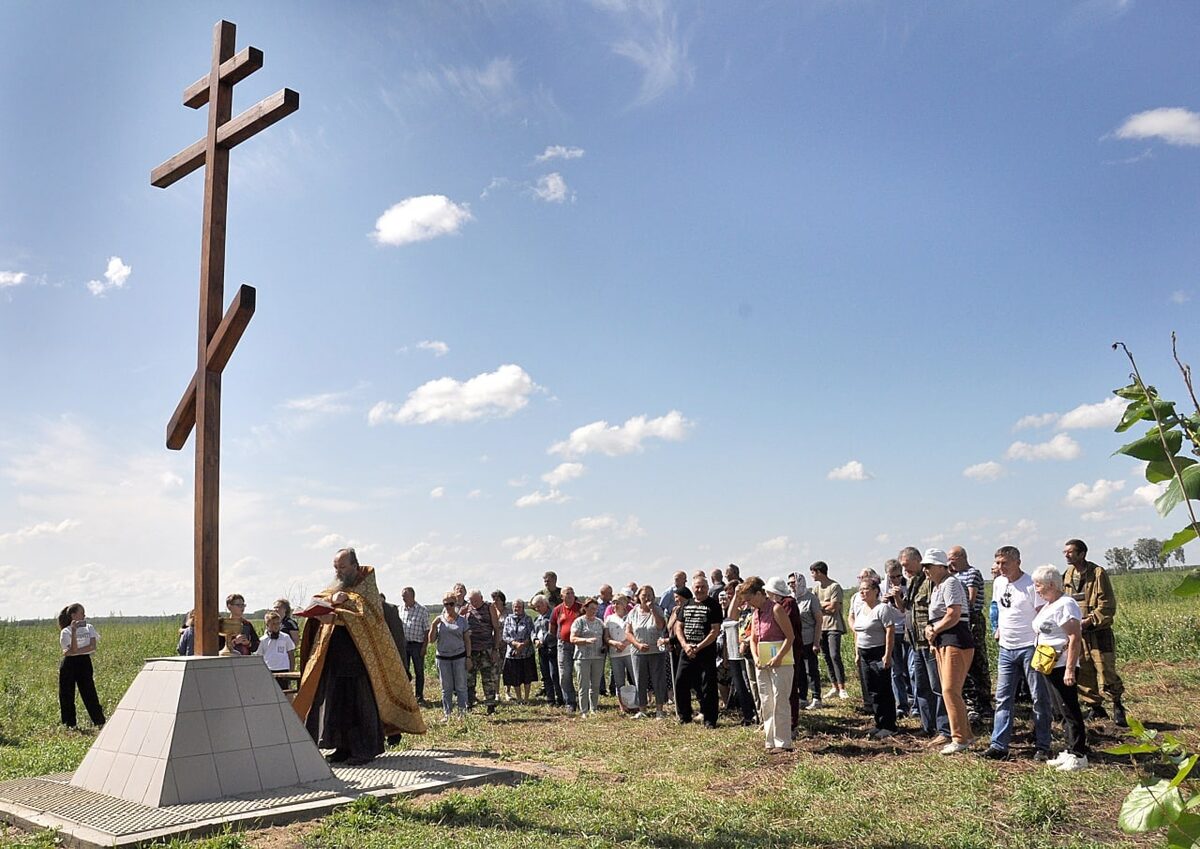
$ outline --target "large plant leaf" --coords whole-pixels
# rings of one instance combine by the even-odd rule
[[[1130,401],[1145,401],[1148,393],[1151,398],[1157,398],[1157,392],[1154,386],[1147,386],[1145,392],[1136,384],[1131,384],[1127,386],[1113,391],[1113,394]]]
[[[1150,429],[1146,435],[1117,449],[1113,454],[1123,454],[1150,462],[1159,461],[1167,461],[1170,456],[1178,453],[1182,444],[1182,434],[1176,430],[1167,430],[1166,439],[1171,454],[1164,451],[1157,427]]]
[[[1188,597],[1200,595],[1200,571],[1193,571],[1185,575],[1182,583],[1173,590],[1173,594],[1180,597]]]
[[[1143,400],[1137,400],[1130,403],[1127,407],[1120,422],[1115,429],[1116,432],[1124,432],[1140,421],[1155,421],[1155,413],[1163,421],[1164,425],[1170,426],[1176,423],[1175,402],[1159,400],[1153,401],[1153,411],[1149,404]]]
[[[1175,476],[1170,460],[1151,461],[1147,466],[1145,473],[1146,478],[1149,482],[1156,483],[1170,480]],[[1188,466],[1195,465],[1197,461],[1184,456],[1178,456],[1174,458],[1181,471]]]
[[[1158,829],[1177,819],[1183,811],[1184,801],[1179,790],[1171,786],[1167,779],[1148,784],[1146,779],[1132,789],[1121,806],[1118,820],[1119,828],[1128,833],[1140,833]]]
[[[1155,505],[1160,515],[1165,516],[1179,504],[1184,498],[1191,499],[1200,498],[1200,465],[1194,465],[1181,469],[1180,479],[1173,479],[1160,497],[1156,500]]]
[[[1169,849],[1193,849],[1200,846],[1200,815],[1184,812],[1170,826],[1167,837]]]
[[[1197,533],[1196,528],[1190,525],[1180,531],[1163,543],[1161,550],[1162,554],[1166,555],[1197,538]]]

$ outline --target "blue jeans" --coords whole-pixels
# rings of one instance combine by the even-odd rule
[[[538,646],[538,655],[542,680],[544,685],[546,699],[552,705],[564,703],[559,687],[559,674],[557,662],[557,652],[555,646]]]
[[[1004,751],[1008,751],[1012,730],[1012,721],[1017,682],[1022,675],[1027,682],[1032,695],[1036,746],[1039,750],[1048,751],[1051,745],[1051,701],[1046,677],[1033,670],[1030,664],[1035,649],[1033,645],[1014,649],[999,648],[998,677],[996,689],[996,706],[990,747]]]
[[[909,665],[910,648],[906,640],[901,639],[897,636],[894,642],[891,669],[891,683],[897,711],[908,715],[910,708],[909,684],[910,680]]]
[[[923,730],[927,735],[940,734],[950,739],[951,733],[948,715],[941,694],[941,684],[934,655],[929,647],[912,649],[909,654],[909,673],[915,689],[917,706]]]
[[[453,700],[457,695],[459,713],[465,713],[468,705],[468,694],[466,665],[466,657],[462,657],[451,660],[439,658],[436,660],[442,691],[442,704],[444,712],[448,717],[451,713]]]
[[[575,651],[573,643],[559,641],[557,645],[557,656],[560,680],[560,687],[564,701],[570,710],[574,711],[578,707],[577,696],[574,684],[574,659]]]

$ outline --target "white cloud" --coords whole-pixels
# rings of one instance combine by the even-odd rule
[[[880,533],[875,536],[875,542],[881,544],[887,544],[890,540],[890,534],[886,533]]]
[[[472,489],[467,494],[467,498],[471,500],[475,500],[480,499],[483,495],[483,491],[480,489]]]
[[[1005,454],[1006,458],[1012,460],[1016,459],[1029,461],[1050,460],[1072,460],[1080,455],[1080,446],[1068,434],[1060,433],[1047,442],[1032,444],[1019,441],[1012,443]]]
[[[519,508],[523,508],[545,504],[555,504],[564,503],[573,499],[565,495],[555,488],[551,488],[549,491],[545,492],[538,490],[520,497],[514,502],[515,506]]]
[[[541,479],[552,487],[557,487],[567,482],[581,477],[586,471],[584,464],[575,462],[566,462],[559,464],[555,469],[543,475]]]
[[[873,477],[867,473],[862,463],[857,460],[851,460],[844,464],[831,470],[827,475],[828,480],[860,481],[864,481]]]
[[[550,203],[563,203],[570,196],[572,200],[574,196],[570,192],[564,179],[559,172],[551,172],[538,178],[536,185],[533,189],[535,196],[541,200]]]
[[[1080,515],[1080,520],[1087,522],[1101,522],[1108,521],[1116,517],[1109,511],[1097,510],[1085,512]]]
[[[303,495],[294,499],[295,506],[310,508],[321,512],[344,513],[354,512],[362,509],[362,504],[353,500],[327,497],[318,497]]]
[[[634,105],[641,106],[652,102],[679,85],[691,85],[695,75],[694,67],[688,56],[688,38],[680,34],[676,17],[665,0],[650,0],[634,4],[606,2],[598,3],[601,8],[621,15],[626,26],[626,36],[612,46],[613,52],[631,61],[642,73],[642,81]]]
[[[1157,483],[1147,483],[1138,487],[1126,498],[1122,500],[1121,505],[1127,507],[1134,508],[1154,505],[1155,501],[1161,496],[1168,486],[1168,481]]]
[[[597,516],[586,516],[572,521],[572,528],[581,531],[611,531],[618,539],[627,539],[645,536],[646,532],[640,525],[638,517],[630,515],[623,522],[611,514],[605,514]]]
[[[1043,414],[1035,414],[1027,415],[1018,420],[1013,427],[1014,431],[1030,428],[1039,428],[1053,423],[1058,420],[1059,416],[1055,413],[1047,413]]]
[[[1200,114],[1180,107],[1153,109],[1129,116],[1115,132],[1116,137],[1123,139],[1135,139],[1158,138],[1172,145],[1181,146],[1200,146]]]
[[[488,418],[507,417],[525,407],[533,391],[538,388],[529,375],[519,365],[507,364],[490,373],[483,373],[463,382],[447,377],[429,381],[411,392],[401,407],[382,400],[369,411],[368,420],[372,426],[389,421],[404,424],[425,424],[437,422],[465,422]]]
[[[760,551],[769,552],[780,552],[788,550],[794,546],[787,535],[780,535],[759,543],[756,548]]]
[[[28,274],[23,272],[0,271],[0,289],[17,286],[20,285],[28,279]]]
[[[577,147],[569,147],[561,145],[549,145],[542,154],[540,154],[535,158],[535,162],[542,163],[556,159],[571,160],[581,158],[585,155],[584,149]]]
[[[438,340],[422,340],[415,345],[418,349],[432,352],[435,356],[440,357],[446,355],[449,351],[449,346],[445,342]]]
[[[663,416],[648,420],[643,414],[629,419],[621,426],[613,426],[602,420],[574,429],[567,439],[551,446],[548,453],[557,454],[566,458],[580,457],[592,453],[600,453],[610,456],[618,456],[644,450],[643,441],[656,438],[671,441],[682,441],[692,425],[680,412],[673,410]]]
[[[1003,465],[995,461],[986,461],[969,466],[963,470],[962,474],[966,477],[976,480],[987,481],[995,480],[1002,476],[1005,471]]]
[[[1116,396],[1112,396],[1099,403],[1091,404],[1083,404],[1062,415],[1058,422],[1058,428],[1066,430],[1097,428],[1114,428],[1120,421],[1128,402]]]
[[[396,246],[428,240],[458,232],[473,217],[467,204],[456,204],[443,195],[422,195],[408,198],[390,207],[377,219],[373,238],[381,244]]]
[[[347,396],[347,392],[330,392],[288,400],[282,405],[284,409],[307,413],[316,413],[333,414],[345,412],[351,408],[342,401]]]
[[[441,499],[446,495],[446,490],[444,486],[437,486],[430,491],[429,496],[432,499]]]
[[[52,522],[42,522],[5,533],[0,533],[0,544],[11,542],[19,543],[42,536],[51,535],[58,535],[71,530],[81,523],[77,520],[68,518],[56,523]]]
[[[88,290],[95,296],[102,296],[110,290],[123,288],[131,273],[132,268],[124,263],[120,257],[113,256],[108,259],[107,267],[104,273],[104,281],[92,280],[87,283]]]
[[[1178,289],[1173,291],[1169,297],[1169,301],[1174,304],[1179,305],[1186,303],[1192,299],[1192,296],[1186,291],[1182,289]]]
[[[1093,511],[1106,503],[1110,496],[1123,489],[1125,485],[1124,479],[1115,481],[1103,479],[1098,479],[1091,485],[1081,482],[1070,487],[1066,494],[1065,502],[1068,506],[1084,510]]]

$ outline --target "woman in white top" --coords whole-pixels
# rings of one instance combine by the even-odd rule
[[[626,618],[631,604],[627,595],[619,594],[613,599],[611,611],[604,621],[614,688],[613,693],[617,696],[618,708],[622,714],[637,712],[628,709],[620,697],[621,688],[627,684],[631,685],[635,684],[633,655],[635,647],[627,634]]]
[[[580,715],[586,718],[598,708],[598,688],[603,675],[604,659],[601,649],[606,633],[604,623],[597,617],[598,601],[594,598],[588,598],[583,605],[583,615],[575,619],[570,628],[570,641],[575,647],[574,659]]]
[[[665,715],[662,707],[666,704],[667,685],[666,658],[664,649],[666,641],[666,620],[657,602],[657,597],[652,586],[644,584],[638,591],[638,606],[632,610],[626,618],[626,638],[637,652],[633,656],[638,713],[634,714],[635,719],[645,718],[648,705],[648,690],[653,690],[655,697],[655,717],[662,719]]]
[[[890,606],[881,602],[879,581],[866,578],[861,581],[858,594],[861,604],[851,620],[855,636],[856,659],[862,674],[864,696],[874,716],[875,726],[871,736],[880,740],[893,736],[897,730],[895,699],[891,684],[891,666],[895,642],[895,628]]]
[[[1089,750],[1086,738],[1086,728],[1079,705],[1076,684],[1076,671],[1082,652],[1082,613],[1075,599],[1065,594],[1061,575],[1051,566],[1043,566],[1033,571],[1032,578],[1037,593],[1046,603],[1034,617],[1033,626],[1037,636],[1035,659],[1044,646],[1057,652],[1056,662],[1052,670],[1046,677],[1059,696],[1063,707],[1066,747],[1058,757],[1047,764],[1060,771],[1076,771],[1088,766],[1087,755]]]
[[[105,715],[95,688],[91,656],[95,651],[99,636],[95,628],[86,621],[86,613],[82,604],[76,603],[63,608],[57,617],[60,628],[60,646],[63,654],[59,674],[59,699],[61,723],[68,728],[76,728],[76,715],[75,692],[77,688],[93,725],[99,728],[105,724]]]

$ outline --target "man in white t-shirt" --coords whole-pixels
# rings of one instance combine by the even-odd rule
[[[1024,675],[1032,695],[1036,745],[1035,760],[1044,761],[1049,759],[1051,740],[1051,704],[1049,690],[1045,677],[1033,670],[1031,664],[1038,635],[1032,626],[1034,618],[1044,602],[1037,593],[1031,577],[1022,571],[1019,550],[1013,546],[1003,546],[995,552],[995,563],[1000,573],[993,581],[993,599],[998,603],[999,621],[994,633],[999,645],[998,676],[996,691],[996,705],[991,743],[984,756],[991,759],[1003,760],[1008,757],[1017,682]]]

